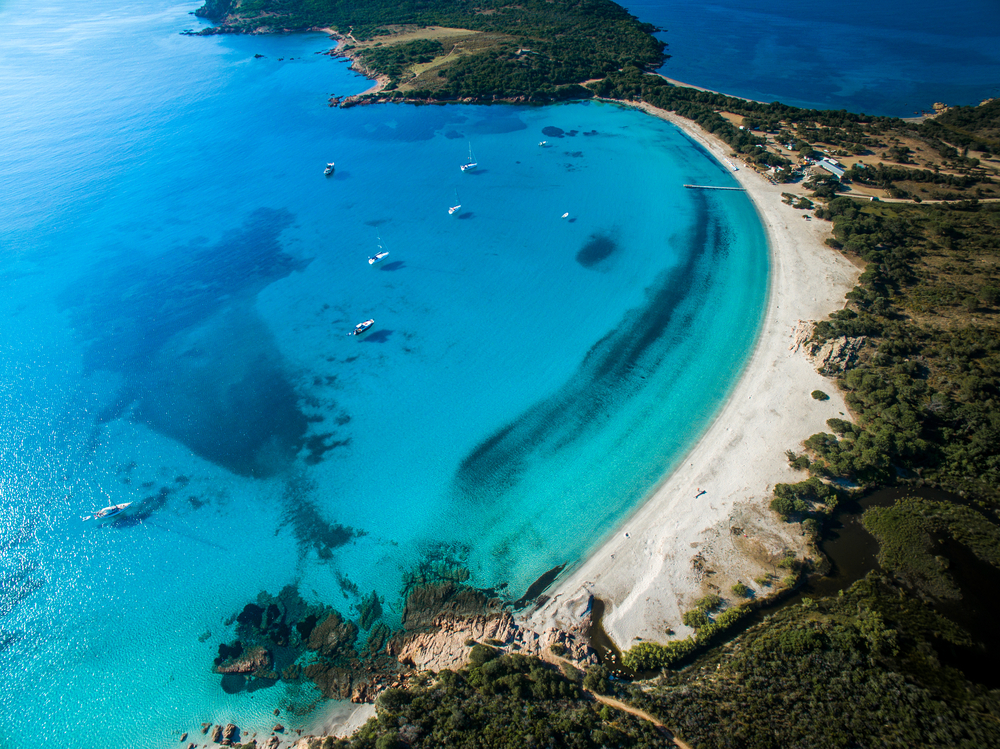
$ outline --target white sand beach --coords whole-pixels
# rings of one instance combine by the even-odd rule
[[[605,602],[604,629],[623,650],[640,640],[666,642],[672,629],[679,638],[692,632],[680,620],[696,599],[712,591],[734,602],[730,587],[739,580],[761,595],[769,591],[753,580],[764,573],[786,574],[774,565],[787,548],[802,556],[807,546],[798,525],[783,524],[767,507],[774,483],[800,481],[807,476],[790,468],[784,451],[800,449],[801,441],[826,427],[828,417],[846,417],[847,409],[831,381],[818,374],[796,344],[795,330],[805,321],[822,319],[844,305],[844,294],[852,288],[861,271],[823,242],[830,234],[829,222],[803,219],[803,212],[781,202],[781,193],[791,188],[775,184],[729,156],[731,148],[690,121],[643,104],[637,107],[673,123],[725,164],[728,158],[740,167],[734,174],[751,198],[766,229],[770,252],[770,292],[764,325],[751,360],[718,416],[676,470],[658,487],[636,513],[595,552],[550,591],[550,601],[528,616],[527,625],[539,632],[552,626],[567,627],[575,620],[568,603],[587,590]],[[809,394],[818,389],[830,394],[830,400],[817,401]]]

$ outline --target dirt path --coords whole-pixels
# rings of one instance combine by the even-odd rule
[[[651,723],[656,727],[667,734],[679,749],[692,749],[692,747],[678,738],[672,730],[650,714],[620,700],[593,692],[580,685],[581,689],[595,700],[618,710],[625,712]],[[538,655],[541,659],[555,666],[567,665],[575,670],[580,670],[573,662],[556,655],[547,649]]]

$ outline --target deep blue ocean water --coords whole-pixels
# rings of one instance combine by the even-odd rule
[[[387,106],[335,109],[326,98],[363,91],[370,84],[327,55],[324,35],[191,38],[196,2],[9,2],[0,12],[0,428],[0,746],[20,749],[45,740],[76,748],[166,743],[203,722],[235,722],[252,729],[269,728],[273,709],[306,711],[318,697],[310,687],[284,686],[228,696],[210,669],[219,644],[234,636],[224,621],[264,589],[273,593],[288,584],[353,616],[361,596],[377,591],[390,624],[399,623],[404,578],[422,565],[445,559],[469,568],[475,585],[502,587],[516,598],[546,569],[579,560],[634,509],[705,428],[747,359],[758,331],[767,289],[767,247],[755,213],[745,195],[684,190],[683,183],[732,184],[732,175],[673,127],[637,112],[597,102],[544,108]],[[134,503],[122,523],[84,524],[79,516],[119,501]],[[362,338],[345,334],[369,316],[377,324]],[[391,255],[378,267],[366,262],[381,243]],[[460,173],[471,145],[481,168]],[[321,175],[328,160],[338,163],[333,178]]]
[[[630,0],[621,3],[639,18],[667,30],[658,36],[668,43],[670,58],[659,72],[670,78],[728,94],[768,102],[778,100],[791,105],[904,117],[930,110],[935,102],[957,105],[977,104],[987,97],[1000,97],[1000,4],[993,0],[966,0],[957,4],[929,0],[844,0],[798,3],[781,0]]]

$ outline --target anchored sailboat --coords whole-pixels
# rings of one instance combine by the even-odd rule
[[[456,201],[456,205],[450,206],[448,210],[449,215],[452,215],[458,211],[462,207],[457,194],[457,190],[455,191]]]
[[[460,165],[460,168],[463,172],[475,170],[479,164],[475,160],[473,153],[472,147],[470,141],[469,148],[469,159],[467,163]]]
[[[380,235],[377,231],[378,241],[377,246],[379,251],[374,255],[369,257],[368,261],[371,266],[384,260],[389,255],[388,251],[384,249]]]

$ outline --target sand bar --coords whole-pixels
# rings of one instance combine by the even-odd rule
[[[789,186],[775,184],[730,156],[731,148],[690,121],[645,104],[635,105],[674,124],[725,165],[727,159],[740,167],[734,174],[752,200],[767,233],[770,256],[770,289],[762,332],[747,367],[714,421],[683,461],[621,527],[550,592],[550,601],[528,616],[528,625],[537,630],[573,624],[574,615],[566,604],[587,590],[605,602],[604,628],[618,646],[627,649],[639,639],[666,642],[671,628],[679,638],[692,633],[680,620],[696,598],[713,591],[734,600],[728,588],[739,579],[760,594],[769,592],[752,580],[764,572],[782,573],[773,564],[786,548],[802,554],[806,545],[798,525],[783,524],[767,507],[774,483],[800,481],[807,476],[790,468],[784,453],[812,434],[826,429],[825,420],[848,412],[832,382],[817,373],[795,341],[804,321],[822,319],[844,304],[844,294],[854,286],[860,270],[824,243],[832,226],[824,221],[803,219],[803,212],[780,202]],[[818,389],[831,395],[828,401],[816,401],[809,394]]]

